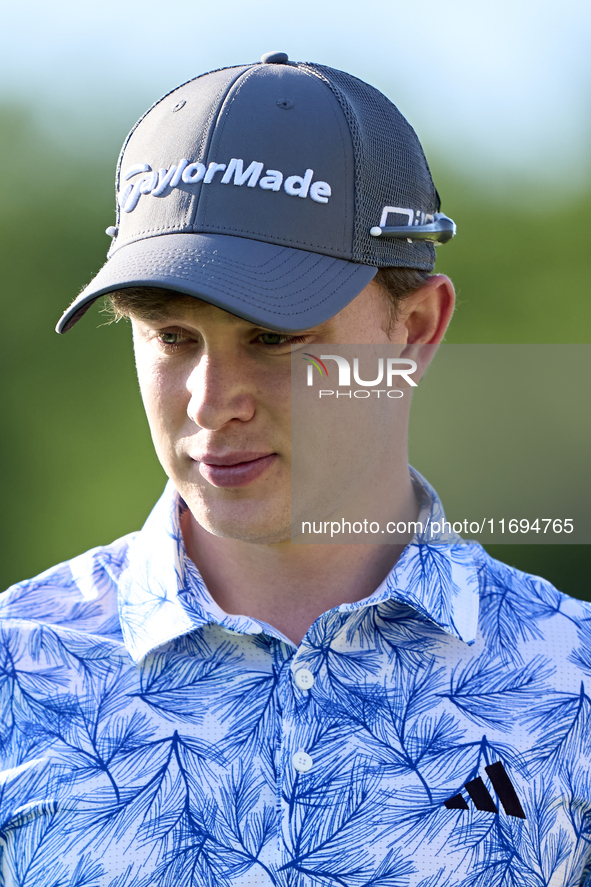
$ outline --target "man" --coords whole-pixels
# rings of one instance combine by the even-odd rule
[[[57,329],[67,331],[98,296],[109,293],[115,314],[131,318],[140,385],[157,453],[171,481],[142,531],[78,557],[10,590],[1,600],[0,868],[2,884],[143,887],[150,885],[381,885],[583,885],[589,869],[591,832],[589,608],[546,584],[491,560],[479,546],[424,530],[444,520],[437,494],[406,463],[407,391],[402,387],[376,508],[400,524],[421,526],[411,543],[298,545],[292,535],[290,400],[293,356],[319,360],[343,346],[397,347],[399,355],[441,342],[454,305],[451,282],[433,270],[434,243],[452,236],[415,133],[385,97],[348,74],[269,53],[257,64],[211,72],[178,88],[154,105],[126,140],[118,170],[118,222],[108,263],[65,313]],[[304,483],[304,505],[319,504]],[[370,460],[361,452],[357,471]]]

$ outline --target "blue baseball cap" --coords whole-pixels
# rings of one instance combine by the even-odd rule
[[[186,82],[156,102],[132,129],[121,151],[116,176],[117,224],[106,231],[113,239],[105,265],[65,311],[56,328],[61,334],[71,328],[99,296],[131,286],[159,287],[202,299],[252,322],[271,329],[292,332],[318,325],[340,311],[371,281],[380,266],[393,266],[432,270],[435,259],[434,243],[447,241],[456,232],[453,222],[439,212],[439,199],[421,146],[410,124],[381,92],[347,73],[316,64],[291,62],[285,53],[273,51],[254,64],[216,70]]]

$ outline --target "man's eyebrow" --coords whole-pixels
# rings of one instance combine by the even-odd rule
[[[318,327],[313,327],[300,330],[289,330],[273,329],[252,324],[258,329],[266,333],[275,333],[279,335],[290,336],[294,337],[313,334],[322,329],[323,325],[319,325]]]
[[[194,310],[193,308],[176,310],[156,309],[138,310],[130,311],[130,317],[140,322],[169,325],[180,325],[194,323],[198,323],[203,311],[196,306]],[[231,325],[246,324],[251,322],[231,314],[220,309],[223,322]]]
[[[169,312],[164,309],[130,312],[130,317],[135,320],[149,324],[168,325],[172,326],[177,325],[181,326],[187,324],[198,323],[199,315],[209,307],[218,307],[205,303],[185,310],[174,311],[174,309]],[[236,326],[243,325],[268,333],[275,333],[287,336],[298,336],[319,333],[329,325],[330,319],[316,326],[297,331],[289,330],[273,329],[230,313],[220,309],[221,319],[226,325]]]

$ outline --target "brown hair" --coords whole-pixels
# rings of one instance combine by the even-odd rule
[[[133,286],[109,293],[105,298],[105,310],[115,322],[134,314],[147,320],[158,320],[165,316],[169,300],[174,299],[178,304],[189,306],[193,305],[193,297],[163,288],[138,286]],[[425,284],[429,277],[429,272],[411,268],[386,267],[379,269],[373,281],[379,284],[387,295],[390,303],[390,328],[397,319],[402,301]]]
[[[388,267],[379,268],[374,280],[387,294],[389,301],[389,322],[386,331],[389,335],[399,316],[401,306],[404,300],[425,285],[430,276],[430,272],[412,268]]]

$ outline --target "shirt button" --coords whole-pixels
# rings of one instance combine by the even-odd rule
[[[239,631],[233,630],[229,628],[225,627],[222,626],[221,629],[223,632],[229,635],[237,636],[241,636],[243,633]]]
[[[292,755],[292,763],[294,767],[298,772],[305,773],[309,771],[313,765],[313,759],[305,751],[301,750]]]
[[[294,680],[298,688],[302,690],[309,690],[314,684],[315,680],[314,676],[310,670],[306,668],[299,668],[294,675]]]

